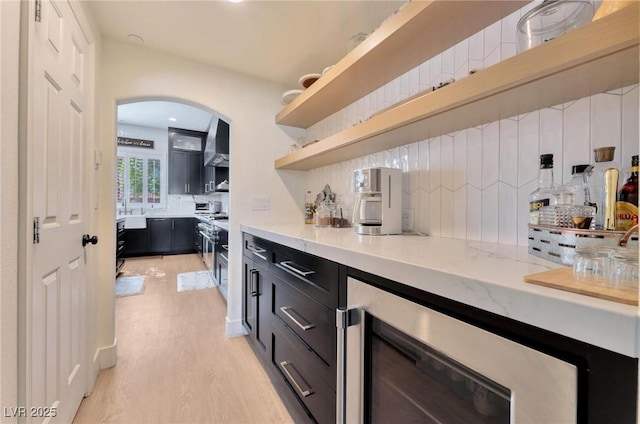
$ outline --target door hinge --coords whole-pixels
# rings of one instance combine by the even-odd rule
[[[35,0],[35,21],[37,22],[41,22],[41,14],[42,0]]]
[[[39,217],[34,217],[33,222],[33,244],[39,244],[40,240],[40,236],[39,232],[40,230]]]
[[[360,318],[359,311],[357,308],[349,309],[336,309],[336,327],[339,329],[345,329],[350,326],[359,324]]]

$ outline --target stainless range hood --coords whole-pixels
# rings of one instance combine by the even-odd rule
[[[211,120],[204,153],[204,163],[206,166],[229,167],[229,132],[230,128],[229,124],[220,118],[215,117]]]

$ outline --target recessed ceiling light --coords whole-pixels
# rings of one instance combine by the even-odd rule
[[[128,34],[127,36],[128,40],[134,43],[135,44],[144,44],[144,39],[141,37],[135,34]]]
[[[169,117],[168,120],[172,122],[176,122],[177,120],[177,119],[173,117]]]
[[[229,0],[230,2],[235,3],[239,3],[243,1],[244,0]]]

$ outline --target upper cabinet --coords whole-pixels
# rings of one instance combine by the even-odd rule
[[[365,121],[276,160],[275,168],[306,170],[354,158],[417,141],[578,99],[639,82],[639,25],[640,3],[634,4],[569,33],[459,80],[436,91],[422,93],[382,111]],[[439,1],[409,3],[352,52],[283,110],[276,119],[277,123],[307,127],[380,86],[380,80],[368,83],[367,70],[390,67],[401,58],[412,56],[410,63],[399,67],[388,77],[376,77],[390,80],[520,7],[524,2],[505,2],[512,7],[490,18],[484,15],[485,10],[501,6],[503,2],[460,2]],[[419,53],[401,43],[418,36],[426,44],[448,29],[450,34],[433,49],[425,47]],[[437,11],[437,17],[430,26],[416,27],[412,21]],[[475,8],[475,14],[457,10],[458,4]],[[361,62],[364,57],[376,58],[362,67]],[[391,49],[384,41],[396,40]],[[340,90],[324,88],[340,84]],[[404,15],[414,11],[411,20]],[[466,25],[475,25],[471,31]],[[432,33],[433,25],[438,29]],[[448,44],[447,37],[453,37]]]
[[[168,177],[169,181],[168,190],[169,194],[203,194],[203,152],[207,134],[200,132],[173,128],[169,128],[169,169]]]

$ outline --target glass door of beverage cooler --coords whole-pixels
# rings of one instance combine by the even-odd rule
[[[400,422],[409,423],[509,424],[510,420],[511,400],[511,390],[491,380],[419,341],[401,332],[373,316],[368,316],[370,329],[368,367],[371,371],[365,378],[365,386],[369,387],[366,400],[367,404],[365,422],[378,423]]]

